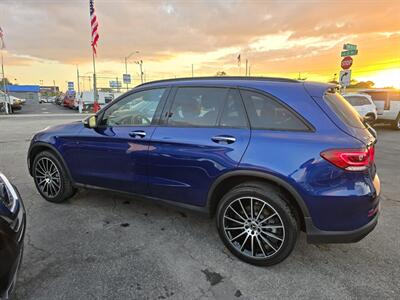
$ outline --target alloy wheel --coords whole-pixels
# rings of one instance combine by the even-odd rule
[[[61,182],[60,173],[55,163],[50,159],[46,157],[42,157],[36,162],[35,169],[35,180],[41,192],[46,196],[50,198],[55,198],[59,193],[61,189]]]
[[[223,231],[231,245],[244,255],[254,259],[264,259],[277,253],[281,248],[285,239],[285,228],[279,213],[270,205],[266,201],[253,197],[242,197],[231,202],[226,208],[223,215]]]

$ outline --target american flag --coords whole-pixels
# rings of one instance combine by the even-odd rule
[[[4,37],[4,33],[1,27],[0,28],[0,35],[1,45],[0,49],[4,49],[5,48]]]
[[[94,6],[94,1],[92,0],[90,0],[90,10],[91,28],[92,32],[91,33],[92,40],[91,44],[93,51],[94,55],[95,54],[97,53],[96,49],[98,40],[99,40],[98,27],[97,17],[96,16]]]

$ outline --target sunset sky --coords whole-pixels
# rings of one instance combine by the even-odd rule
[[[196,76],[214,75],[219,71],[224,71],[229,75],[244,74],[246,57],[251,67],[251,75],[278,76],[294,78],[300,73],[309,80],[329,81],[340,69],[340,52],[344,43],[358,44],[359,53],[354,59],[352,70],[354,80],[373,80],[378,87],[389,86],[400,87],[400,1],[295,1],[196,1],[192,0],[170,1],[96,0],[95,5],[98,18],[100,36],[97,60],[97,72],[99,77],[108,77],[99,80],[99,85],[105,87],[112,78],[121,77],[124,72],[124,57],[137,49],[140,53],[133,55],[129,62],[128,71],[134,78],[134,85],[138,84],[139,68],[133,61],[142,59],[147,81],[165,78],[191,76],[191,64]],[[16,1],[0,0],[0,24],[5,34],[6,48],[4,52],[5,74],[15,84],[39,84],[42,79],[44,85],[52,85],[54,80],[62,89],[66,90],[66,81],[76,81],[76,66],[79,65],[80,74],[88,76],[92,73],[92,60],[90,44],[89,0],[20,0]],[[240,52],[242,60],[240,69],[237,63],[237,57]],[[86,80],[84,84],[87,90],[90,83]]]

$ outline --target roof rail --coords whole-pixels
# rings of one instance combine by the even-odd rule
[[[286,82],[299,83],[300,81],[293,79],[284,78],[276,77],[272,77],[250,76],[252,77],[246,76],[206,76],[204,77],[188,77],[176,78],[159,80],[143,83],[137,86],[138,87],[150,84],[168,82],[182,81],[193,80],[244,80],[265,81]]]

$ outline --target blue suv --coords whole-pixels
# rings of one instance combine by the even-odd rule
[[[246,262],[257,265],[273,265],[285,259],[293,249],[300,230],[306,231],[308,242],[319,243],[359,241],[375,227],[378,218],[380,185],[374,162],[374,145],[376,140],[354,109],[335,90],[333,85],[278,78],[248,77],[207,77],[164,80],[143,84],[126,93],[86,120],[43,130],[33,137],[28,154],[28,166],[39,193],[48,201],[61,202],[71,197],[79,186],[127,192],[147,200],[155,200],[215,215],[216,223],[222,241],[233,254]]]

